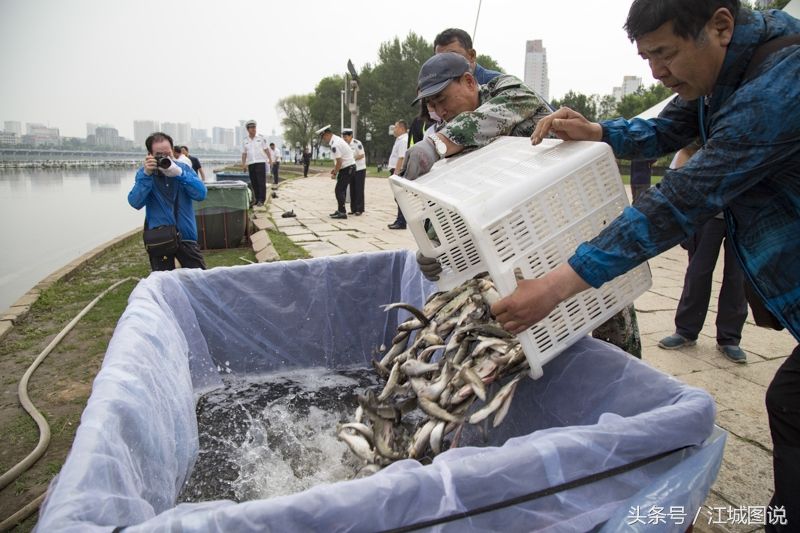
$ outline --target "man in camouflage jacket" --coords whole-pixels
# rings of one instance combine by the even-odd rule
[[[501,136],[530,136],[539,121],[550,114],[550,108],[536,93],[516,77],[501,74],[484,85],[479,85],[470,69],[469,62],[458,54],[449,52],[434,55],[421,68],[418,81],[418,96],[413,105],[424,98],[426,105],[445,121],[435,134],[416,144],[407,151],[402,177],[413,180],[428,172],[438,159],[457,154],[465,150],[481,148]],[[630,306],[593,331],[593,335],[616,345],[636,357],[641,357],[641,344],[634,308]],[[438,279],[441,268],[436,260],[417,254],[422,273],[430,279]]]

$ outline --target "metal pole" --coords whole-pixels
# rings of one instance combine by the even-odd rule
[[[477,11],[475,23],[473,32],[472,37],[473,44],[473,48],[475,47],[476,35],[477,28],[480,11],[482,0],[479,0],[478,10]]]
[[[341,101],[340,110],[340,129],[339,131],[340,135],[343,128],[344,120],[344,102],[345,92],[343,89],[340,94],[341,94],[340,103]]]

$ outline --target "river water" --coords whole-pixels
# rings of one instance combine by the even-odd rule
[[[41,280],[83,254],[116,237],[143,225],[144,209],[137,211],[127,203],[127,195],[133,185],[136,168],[104,168],[86,167],[63,169],[0,169],[0,313]],[[204,167],[207,178],[213,180],[212,166]]]

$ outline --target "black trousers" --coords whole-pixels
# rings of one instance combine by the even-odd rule
[[[398,204],[397,205],[397,211],[396,218],[393,224],[398,224],[402,226],[406,226],[407,222]],[[395,175],[395,169],[390,167],[389,172],[390,176]]]
[[[177,253],[173,255],[162,256],[158,256],[148,253],[152,271],[167,271],[174,270],[176,266],[175,263],[176,258],[184,268],[195,268],[206,269],[204,258],[195,241],[187,241],[181,240]]]
[[[273,182],[276,186],[279,182],[279,172],[280,162],[274,162],[271,167],[271,171],[273,180]]]
[[[798,345],[776,373],[767,390],[766,397],[766,404],[773,447],[773,466],[775,491],[770,504],[771,508],[783,507],[786,512],[787,525],[766,525],[766,532],[789,532],[800,531],[800,345]]]
[[[255,163],[248,165],[248,171],[251,183],[253,189],[254,197],[256,203],[264,203],[266,199],[266,163],[261,162],[259,163]]]
[[[745,280],[744,275],[726,236],[726,224],[723,219],[712,218],[685,243],[689,254],[689,263],[685,277],[683,290],[675,318],[676,332],[687,339],[696,340],[703,326],[710,301],[713,272],[724,240],[724,273],[717,307],[716,330],[716,337],[718,345],[739,345],[742,329],[747,316],[747,305],[744,289]]]
[[[337,203],[337,211],[341,213],[346,213],[346,206],[345,208],[347,188],[352,186],[355,175],[355,164],[340,169],[337,175],[336,181],[335,192]]]
[[[309,168],[310,164],[310,160],[304,159],[303,160],[303,173],[304,177],[308,177]]]
[[[354,176],[351,189],[350,201],[351,211],[354,213],[362,213],[365,211],[364,206],[364,193],[366,173],[366,169],[361,170],[356,170]]]

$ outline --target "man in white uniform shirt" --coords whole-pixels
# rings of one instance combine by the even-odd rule
[[[242,169],[248,171],[253,190],[255,203],[258,206],[263,206],[266,199],[266,173],[267,165],[272,163],[267,140],[261,135],[256,133],[256,120],[248,120],[246,126],[248,135],[244,138],[242,146]]]
[[[331,179],[336,179],[335,195],[337,202],[337,210],[329,216],[335,219],[346,219],[347,215],[345,205],[347,188],[351,186],[355,175],[356,166],[352,150],[347,142],[340,137],[332,133],[331,126],[327,125],[315,132],[321,136],[321,140],[323,144],[329,146],[335,162],[334,167],[331,172]]]
[[[395,123],[393,133],[396,138],[389,160],[388,164],[391,176],[403,169],[403,164],[408,144],[407,123],[403,120],[399,120]],[[388,229],[406,229],[406,221],[403,214],[398,205],[396,219],[393,223],[388,225]]]
[[[350,201],[351,210],[349,214],[353,214],[359,217],[364,211],[364,192],[366,172],[366,164],[365,151],[360,140],[353,138],[353,130],[349,128],[342,129],[342,137],[350,146],[353,152],[356,166],[355,175],[350,191],[351,203]]]
[[[271,171],[273,179],[273,184],[276,186],[272,193],[272,197],[274,198],[278,197],[275,191],[279,182],[279,170],[281,158],[280,151],[276,147],[274,143],[269,143],[269,151],[271,158],[272,162],[271,167]]]

